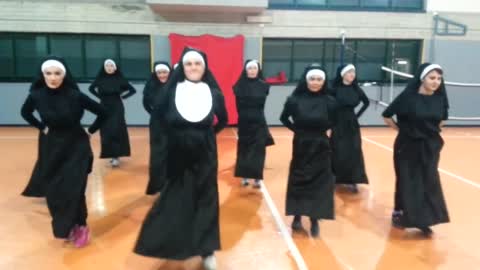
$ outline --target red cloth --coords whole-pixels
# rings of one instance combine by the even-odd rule
[[[208,62],[209,68],[214,75],[225,97],[225,101],[228,113],[229,124],[236,124],[238,117],[236,107],[235,98],[232,87],[238,79],[243,68],[244,37],[241,34],[231,38],[225,38],[211,35],[191,36],[185,36],[177,34],[170,34],[169,37],[171,48],[171,59],[172,65],[178,62],[185,47],[190,47],[198,49],[206,53],[208,58]]]
[[[288,82],[288,79],[285,72],[283,71],[281,71],[277,76],[269,77],[264,80],[269,84],[275,85],[276,84],[284,84]]]

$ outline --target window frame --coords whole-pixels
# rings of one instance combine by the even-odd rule
[[[88,76],[87,71],[88,66],[86,45],[88,38],[96,36],[101,37],[108,37],[113,38],[116,50],[115,56],[116,60],[121,61],[120,42],[124,39],[128,40],[136,37],[140,39],[144,39],[149,49],[147,61],[145,63],[145,67],[148,67],[148,71],[150,71],[152,58],[151,51],[151,36],[147,35],[126,35],[104,34],[93,34],[87,33],[83,34],[69,33],[56,33],[34,32],[0,32],[0,36],[9,38],[12,42],[13,48],[12,52],[13,54],[13,76],[0,77],[0,83],[5,82],[30,82],[35,78],[36,74],[32,76],[19,76],[17,70],[19,60],[19,56],[17,50],[17,39],[21,36],[30,36],[34,37],[39,36],[45,36],[46,38],[47,55],[41,57],[45,57],[52,54],[52,49],[51,42],[52,37],[65,36],[69,37],[70,36],[80,37],[81,59],[83,68],[81,76],[76,75],[75,79],[80,83],[89,83],[93,81],[95,77]],[[127,77],[127,79],[133,82],[139,82],[144,81],[148,74],[147,73],[141,77]],[[96,74],[97,71],[93,72]]]
[[[274,38],[265,38],[263,41],[263,45],[262,50],[265,50],[266,41],[274,40],[287,41],[291,41],[291,53],[292,57],[289,59],[284,59],[266,58],[263,54],[262,61],[263,66],[268,65],[269,62],[289,62],[290,72],[287,76],[288,80],[287,84],[294,84],[299,81],[294,79],[295,71],[295,62],[307,60],[303,57],[298,59],[294,57],[295,43],[297,41],[309,41],[322,42],[322,59],[319,63],[322,67],[326,69],[326,62],[331,62],[326,58],[327,48],[327,43],[330,42],[336,43],[340,40],[328,38],[324,39],[296,39]],[[345,42],[352,44],[354,52],[357,52],[359,48],[358,44],[364,41],[381,41],[385,42],[385,49],[382,56],[383,60],[382,66],[391,66],[387,61],[391,58],[389,54],[393,42],[415,42],[416,49],[415,51],[415,55],[410,55],[409,58],[411,61],[413,72],[421,62],[423,47],[423,40],[415,39],[349,39]],[[390,77],[388,74],[384,73],[381,80],[373,80],[369,78],[360,78],[360,82],[372,82],[385,83],[389,82]],[[359,58],[357,54],[353,54],[353,63],[355,66],[359,66]],[[328,78],[330,81],[334,79],[334,74],[331,74],[331,70],[326,70]],[[401,83],[406,81],[395,75],[395,83]],[[340,55],[334,55],[333,57],[334,63],[339,63]],[[360,59],[360,67],[362,61]],[[335,66],[333,73],[336,69]]]
[[[288,9],[299,10],[316,10],[339,11],[354,11],[385,12],[401,12],[422,13],[426,13],[426,5],[425,0],[418,0],[420,4],[421,4],[419,8],[397,7],[393,7],[393,0],[389,0],[388,7],[372,7],[364,6],[363,0],[358,0],[358,5],[354,6],[336,6],[330,2],[335,0],[326,0],[326,5],[317,5],[299,4],[297,0],[290,0],[294,3],[290,4],[271,4],[269,0],[268,8],[271,9],[290,10]]]

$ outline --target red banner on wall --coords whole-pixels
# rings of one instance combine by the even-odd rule
[[[171,61],[172,65],[178,62],[185,47],[190,47],[198,49],[206,53],[208,58],[208,64],[210,69],[214,75],[225,97],[226,106],[228,112],[229,124],[236,124],[238,116],[236,109],[235,98],[232,87],[239,77],[243,67],[244,37],[240,35],[230,38],[219,37],[213,35],[187,36],[176,34],[170,34],[169,37],[171,48]]]

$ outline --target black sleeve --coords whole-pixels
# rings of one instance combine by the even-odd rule
[[[448,98],[445,94],[444,100],[445,104],[444,105],[444,109],[443,118],[441,118],[445,121],[449,119],[449,103]]]
[[[214,128],[216,134],[217,133],[218,133],[225,128],[228,122],[228,114],[225,106],[225,102],[223,94],[218,90],[217,90],[214,98],[214,112],[216,116],[218,121]]]
[[[404,91],[403,93],[399,94],[393,101],[384,111],[381,115],[385,118],[391,118],[395,115],[398,114],[401,108],[403,102],[401,101],[404,100],[406,95]]]
[[[98,85],[97,87],[96,82],[93,82],[89,87],[88,89],[90,93],[91,93],[98,98],[100,98],[99,91],[98,93],[97,89]]]
[[[41,131],[45,129],[46,125],[37,119],[33,114],[33,113],[35,109],[35,103],[31,95],[29,95],[23,105],[21,109],[21,114],[24,119],[31,125],[37,128]]]
[[[285,103],[283,110],[280,117],[280,120],[284,126],[293,131],[295,131],[295,127],[294,123],[290,120],[291,115],[292,117],[293,109],[293,102],[292,97],[289,97]]]
[[[127,93],[121,96],[122,99],[126,99],[132,96],[136,93],[136,89],[129,83],[127,82],[124,87],[124,91],[127,92]]]
[[[330,97],[329,101],[328,102],[328,107],[329,117],[331,124],[331,128],[332,128],[337,124],[338,120],[338,113],[339,105],[334,97]]]
[[[153,109],[151,105],[150,94],[149,95],[150,82],[147,82],[144,88],[143,95],[143,97],[142,101],[144,109],[150,114],[152,113]]]
[[[360,101],[361,100],[363,104],[359,111],[357,113],[357,118],[361,117],[364,112],[366,111],[370,104],[369,98],[367,97],[365,93],[362,89],[358,89],[360,97]]]
[[[88,129],[89,133],[93,134],[97,131],[104,122],[107,116],[107,112],[103,105],[100,104],[94,101],[87,96],[82,93],[80,95],[80,101],[83,108],[91,112],[97,116],[95,120],[92,124]]]

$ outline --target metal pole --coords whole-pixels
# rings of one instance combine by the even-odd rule
[[[434,26],[432,30],[431,37],[429,55],[429,62],[433,63],[434,61],[435,63],[435,42],[436,32],[438,28],[438,13],[436,12],[433,13]]]
[[[340,59],[340,64],[343,65],[344,65],[345,46],[346,34],[345,30],[341,30],[341,42]]]
[[[391,103],[393,101],[394,89],[394,74],[392,71],[390,74],[390,81],[391,79],[390,86],[390,98],[389,102]],[[393,40],[392,45],[392,52],[391,67],[394,71],[395,69],[395,43]]]

